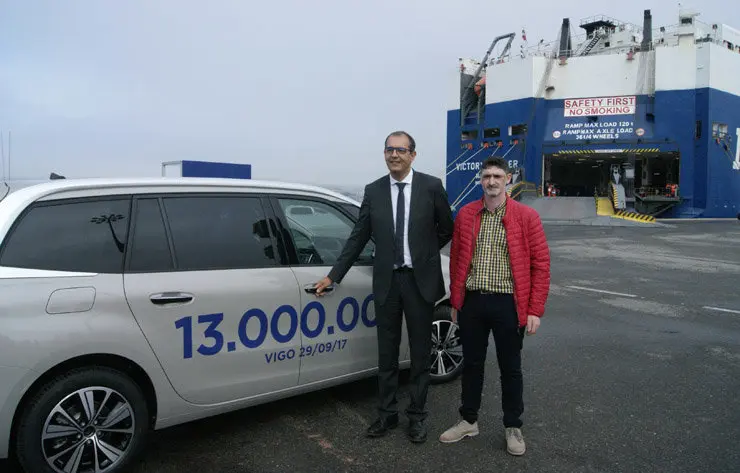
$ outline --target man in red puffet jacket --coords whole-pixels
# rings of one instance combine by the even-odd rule
[[[535,210],[510,198],[505,191],[511,176],[506,161],[498,157],[490,157],[483,162],[480,173],[484,197],[460,209],[455,221],[450,256],[451,302],[453,309],[453,318],[458,322],[464,358],[464,367],[462,375],[462,401],[459,411],[462,419],[440,436],[440,442],[451,443],[479,433],[477,419],[480,406],[486,355],[490,335],[492,331],[501,376],[503,421],[506,435],[507,451],[513,455],[524,455],[525,443],[521,432],[523,407],[523,380],[521,366],[521,354],[524,332],[534,336],[544,313],[550,282],[550,259],[549,248],[539,215]]]

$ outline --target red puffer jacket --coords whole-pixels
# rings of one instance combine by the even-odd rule
[[[503,222],[506,232],[514,285],[514,297],[520,326],[526,325],[528,314],[540,317],[544,314],[545,304],[549,293],[550,277],[550,257],[549,248],[539,215],[535,210],[514,200],[507,196],[507,207]],[[453,237],[450,252],[451,304],[458,311],[462,308],[466,291],[465,284],[473,258],[481,223],[481,211],[485,204],[482,199],[470,203],[460,209],[455,220]]]

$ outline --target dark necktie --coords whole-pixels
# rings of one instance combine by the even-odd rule
[[[405,202],[403,189],[406,183],[396,183],[399,190],[397,200],[397,205],[395,233],[395,263],[398,268],[404,265],[404,235],[405,213]]]

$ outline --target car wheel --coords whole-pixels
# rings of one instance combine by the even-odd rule
[[[432,330],[432,347],[430,373],[431,378],[431,382],[436,384],[451,381],[459,376],[463,367],[463,354],[458,325],[452,322],[451,311],[451,307],[447,305],[440,305],[435,308]]]
[[[25,471],[34,472],[76,473],[81,472],[112,473],[125,471],[137,457],[145,441],[144,437],[149,431],[147,403],[141,390],[135,382],[124,373],[108,368],[97,367],[76,369],[56,377],[45,385],[26,403],[18,425],[16,447],[18,460]]]

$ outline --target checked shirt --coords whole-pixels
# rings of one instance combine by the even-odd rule
[[[502,293],[513,293],[514,288],[505,229],[502,221],[506,211],[506,201],[493,211],[489,211],[485,206],[481,211],[481,226],[471,267],[466,283],[466,288],[471,291],[476,291]]]

